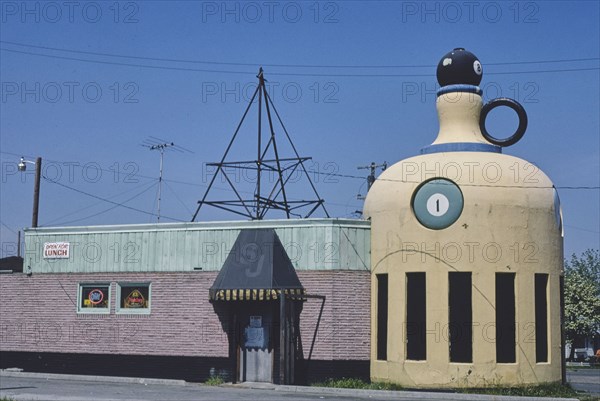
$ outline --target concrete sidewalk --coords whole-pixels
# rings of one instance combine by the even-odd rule
[[[105,376],[83,375],[63,374],[24,372],[19,370],[9,369],[0,370],[0,377],[30,378],[48,380],[84,381],[89,382],[114,383],[147,384],[152,384],[178,386],[184,386],[190,383],[183,380],[160,379],[152,378],[121,377],[115,376]]]

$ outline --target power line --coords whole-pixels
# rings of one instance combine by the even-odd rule
[[[565,227],[566,227],[582,231],[596,234],[600,234],[600,231],[597,231],[584,228],[574,226],[570,225],[565,225]]]
[[[242,72],[218,70],[212,70],[176,67],[160,66],[156,66],[141,64],[125,63],[96,60],[90,60],[72,57],[53,55],[49,55],[38,53],[15,50],[3,48],[0,48],[0,50],[10,52],[43,57],[60,59],[85,62],[97,64],[114,65],[119,66],[134,67],[167,70],[214,73],[239,74],[246,74],[244,75],[255,74],[250,72]]]
[[[139,209],[116,202],[114,202],[108,199],[104,198],[98,196],[75,188],[68,186],[57,181],[51,180],[44,176],[42,176],[44,180],[49,182],[63,187],[78,193],[97,199],[125,208],[131,210],[141,213],[153,216],[156,216],[156,214],[148,211]],[[184,220],[179,219],[166,216],[162,216],[168,219],[175,221],[184,222]]]
[[[157,66],[145,64],[140,64],[98,60],[92,60],[73,57],[54,55],[16,50],[12,49],[0,48],[1,51],[30,55],[34,56],[98,64],[165,70],[196,72],[215,73],[241,75],[255,75],[254,72],[223,70],[215,70],[166,66]],[[432,77],[434,73],[422,74],[339,74],[317,73],[298,73],[276,72],[269,72],[273,76],[292,76],[315,77],[352,78],[389,78],[412,77]],[[513,71],[501,72],[487,72],[486,75],[506,75],[517,74],[550,73],[577,72],[600,70],[600,67],[590,67],[588,68],[576,68],[548,70]]]
[[[206,188],[208,186],[205,184],[199,184],[197,183],[178,180],[163,178],[163,181],[172,183]],[[129,175],[130,173],[105,169],[101,167],[96,166],[94,167],[101,171],[106,172],[113,174],[117,174],[120,178],[121,175]],[[19,157],[23,156],[29,158],[35,158],[35,156],[19,153],[19,154],[10,152],[0,151],[0,154],[4,154]],[[135,178],[140,178],[152,180],[157,180],[156,176],[151,176],[135,173]],[[56,163],[58,164],[67,162],[57,160],[45,159],[46,163]],[[230,189],[219,187],[213,187],[219,190],[227,191]],[[253,192],[245,191],[239,191],[244,193],[253,194]],[[74,166],[77,167],[83,167],[81,166]]]
[[[556,189],[575,190],[596,190],[600,189],[600,186],[555,186]]]
[[[19,234],[16,231],[6,224],[4,222],[0,221],[0,224],[6,228],[10,231],[15,234]]]
[[[400,65],[335,65],[313,64],[291,64],[257,63],[227,62],[201,60],[179,59],[156,57],[135,56],[110,53],[86,51],[71,49],[42,46],[16,42],[0,40],[0,43],[23,47],[79,54],[108,57],[132,59],[152,61],[184,63],[191,64],[223,65],[232,66],[243,66],[254,67],[261,64],[262,66],[288,68],[346,68],[350,69],[357,68],[365,69],[372,68],[377,69],[382,68],[434,68],[437,66],[432,64]],[[585,58],[542,60],[514,61],[485,63],[485,65],[512,65],[535,64],[545,64],[575,62],[598,61],[600,58],[596,57],[592,58]]]
[[[42,177],[47,181],[64,187],[74,191],[114,205],[115,206],[104,211],[88,216],[84,218],[64,223],[61,224],[66,224],[88,218],[90,218],[108,211],[120,206],[131,210],[150,215],[157,216],[153,213],[128,206],[123,204],[130,201],[151,189],[157,183],[154,183],[140,193],[122,203],[117,203],[89,193],[79,190],[49,179],[45,177]],[[541,188],[572,189],[600,189],[600,186],[556,186],[554,187],[533,187],[536,188]],[[324,173],[313,171],[309,171],[317,174],[337,176],[347,178],[352,178],[364,180],[364,177],[344,174]],[[599,233],[596,231],[569,225],[564,225],[566,227],[597,234]],[[378,178],[379,180],[386,181],[390,181],[408,183],[417,183],[419,182],[414,182],[398,180],[382,179]],[[350,204],[339,204],[341,203],[328,202],[330,205],[347,207]],[[14,230],[4,223],[0,221],[3,226],[12,232],[16,234]],[[516,186],[499,186],[499,187],[522,188],[530,188],[532,187]],[[175,221],[184,222],[184,220],[163,216],[164,217]],[[487,186],[496,187],[496,185],[484,185],[474,184],[470,186]],[[469,184],[460,184],[465,185],[469,186]],[[118,196],[124,193],[117,195]]]
[[[569,190],[596,190],[600,189],[600,186],[547,186],[543,187],[519,186],[506,186],[490,184],[460,184],[466,186],[500,187],[505,188],[551,188]],[[364,180],[365,177],[356,175],[336,173],[323,172],[312,170],[307,170],[310,173],[326,176],[333,176],[343,178],[347,178]],[[177,184],[194,186],[207,187],[207,185],[199,184],[196,183],[169,179],[163,179],[166,181]],[[422,181],[399,180],[376,178],[376,180],[398,182],[417,184]],[[135,176],[148,179],[156,180],[156,177],[140,175]],[[0,151],[3,154],[21,156],[21,154]],[[253,194],[253,192],[245,191],[238,191],[241,193]],[[48,160],[49,162],[60,163],[62,161]],[[214,187],[218,189],[225,191],[229,189]],[[103,171],[109,171],[113,173],[115,172],[111,170],[101,169]]]
[[[581,190],[596,190],[600,189],[600,186],[535,186],[513,185],[480,184],[476,184],[460,183],[461,186],[481,187],[500,188],[513,188],[536,189],[550,189]],[[308,170],[311,173],[327,176],[334,176],[344,178],[348,178],[364,180],[364,177],[360,176],[346,174],[332,173],[321,172],[312,170]],[[380,178],[378,176],[375,181],[384,181],[406,183],[415,184],[419,184],[423,181],[416,181]]]
[[[125,204],[138,197],[145,193],[156,185],[156,183],[150,183],[152,184],[141,192],[137,194],[122,202],[122,204],[115,205],[96,213],[80,218],[68,221],[59,222],[57,225],[62,225],[69,224],[80,221],[95,217],[99,215],[103,214],[120,206]]]
[[[170,190],[171,192],[183,207],[190,213],[190,217],[193,216],[194,212],[190,209],[189,208],[178,195],[169,184],[165,182],[165,184],[166,188]]]
[[[192,182],[163,178],[163,182],[168,183],[192,186],[196,187],[207,188],[207,184],[200,184]],[[74,214],[79,211],[87,209],[96,205],[98,203],[92,204],[94,205],[87,206],[72,213],[67,214],[50,221],[46,225]],[[13,152],[0,151],[0,154],[4,154],[19,157],[24,156],[30,158],[34,158],[34,156],[20,153],[11,153]],[[107,198],[107,199],[118,197],[143,186],[144,184]],[[139,174],[136,173],[135,177],[147,179],[155,181],[158,178]],[[230,189],[216,186],[212,186],[214,190],[225,191],[230,191]],[[45,159],[47,163],[65,163],[64,161]],[[239,189],[238,192],[240,193],[254,195],[254,192]],[[110,170],[99,167],[95,167],[99,169],[99,170],[115,174],[115,170]],[[129,173],[118,171],[116,172],[119,176],[129,174]],[[185,207],[189,212],[189,209],[186,205]],[[182,202],[180,198],[177,199]],[[169,189],[173,192],[172,188]],[[154,206],[152,210],[154,211]]]
[[[102,201],[92,203],[92,204],[76,210],[65,214],[47,222],[44,226],[49,226],[49,225],[68,217],[72,216],[82,211],[89,209],[102,203]],[[142,184],[134,187],[127,190],[108,197],[107,199],[115,199],[118,197],[126,194],[148,185],[148,182],[145,182]],[[155,182],[150,184],[155,185]]]

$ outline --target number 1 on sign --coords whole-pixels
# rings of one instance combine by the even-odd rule
[[[437,217],[442,216],[448,211],[449,207],[449,202],[448,198],[444,195],[440,193],[436,193],[431,195],[427,201],[427,209],[430,214]]]

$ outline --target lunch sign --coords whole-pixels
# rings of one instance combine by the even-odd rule
[[[44,259],[50,259],[69,258],[70,242],[52,242],[50,243],[44,243],[43,254]]]

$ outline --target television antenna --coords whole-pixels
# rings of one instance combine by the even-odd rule
[[[194,153],[190,150],[175,144],[176,143],[168,141],[154,136],[150,136],[142,142],[141,146],[145,147],[152,151],[158,150],[160,154],[159,181],[158,184],[157,207],[157,222],[160,222],[160,208],[162,193],[163,167],[164,159],[164,155],[165,151],[170,150],[176,151],[180,153]]]

